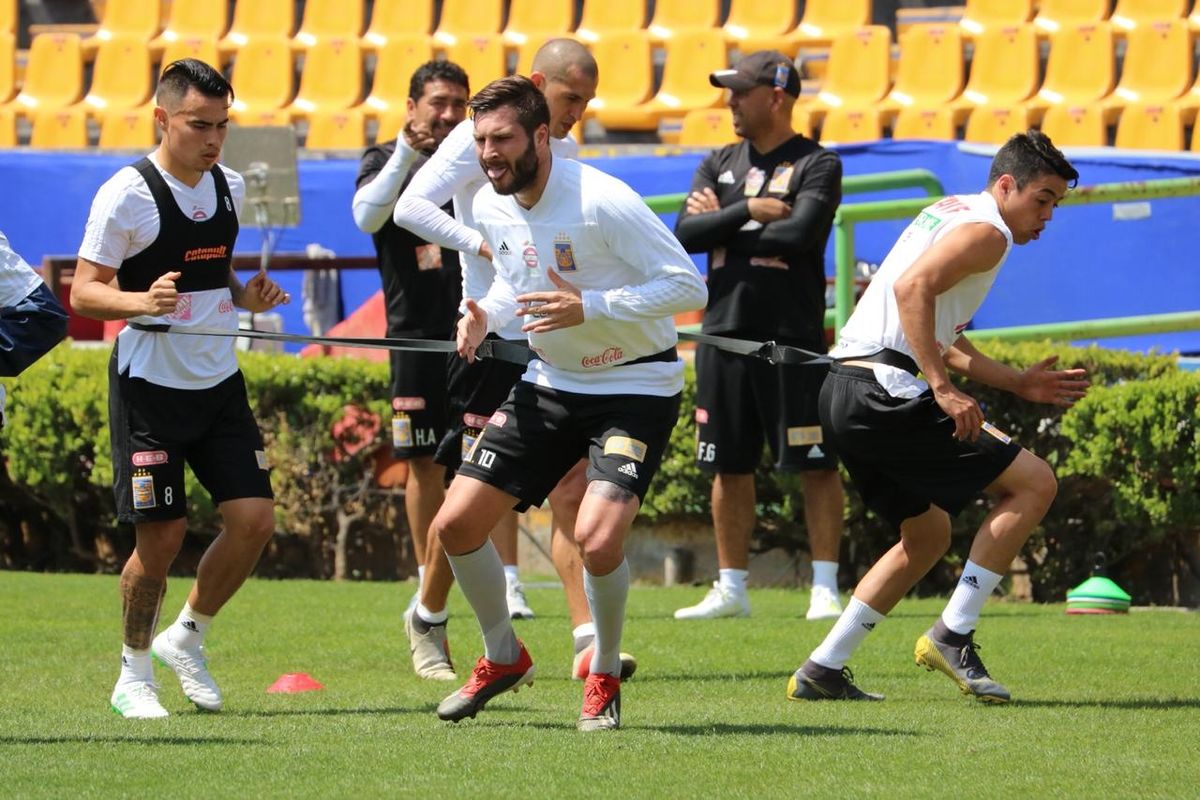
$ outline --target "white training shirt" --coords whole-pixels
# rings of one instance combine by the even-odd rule
[[[238,371],[233,338],[182,336],[140,331],[127,327],[119,333],[118,370],[161,386],[182,389],[202,389],[214,386]],[[119,270],[123,261],[140,253],[156,240],[160,227],[158,210],[148,184],[133,166],[123,167],[99,188],[93,202],[79,254],[80,258]],[[132,317],[129,322],[237,330],[239,320],[228,288],[179,294],[178,308],[172,315]],[[207,171],[197,185],[191,188],[165,171],[152,153],[149,158],[162,175],[180,209],[190,218],[200,220],[212,217],[218,207],[214,178]],[[233,213],[240,214],[244,193],[244,182],[239,174],[221,165],[235,206]],[[177,270],[179,265],[163,264],[161,273]]]
[[[683,390],[683,363],[679,360],[622,366],[625,362],[664,351],[678,343],[672,315],[705,307],[708,288],[677,239],[632,189],[617,179],[577,161],[555,157],[543,194],[532,209],[523,209],[513,196],[499,196],[488,183],[478,191],[473,204],[473,218],[492,248],[495,279],[480,305],[488,314],[489,331],[509,328],[519,307],[515,296],[529,292],[558,290],[546,273],[549,268],[582,291],[584,323],[569,328],[527,336],[539,358],[532,361],[522,379],[553,389],[586,394],[635,394],[671,396]]]
[[[43,283],[40,277],[21,256],[13,250],[6,236],[0,231],[0,308],[15,306],[25,299]]]
[[[489,181],[479,163],[474,137],[474,121],[467,118],[453,129],[422,168],[414,175],[397,202],[393,214],[394,222],[428,242],[459,251],[463,285],[462,298],[480,300],[492,284],[494,271],[492,263],[477,254],[484,237],[477,231],[471,207],[475,194]],[[550,137],[550,149],[555,158],[575,158],[579,146],[569,137],[561,140]],[[525,340],[520,322],[515,320],[496,332],[505,339]],[[440,208],[452,199],[456,216],[450,217]]]
[[[1007,243],[1005,252],[996,266],[986,272],[971,274],[935,299],[934,331],[938,349],[943,353],[956,342],[982,303],[1013,246],[1012,234],[1002,218],[994,198],[986,191],[972,195],[952,195],[924,209],[904,231],[871,281],[850,318],[840,332],[838,343],[830,354],[832,358],[846,359],[873,354],[885,347],[915,357],[902,329],[894,288],[895,282],[925,252],[952,230],[966,223],[990,223],[1003,234]],[[877,363],[873,370],[877,381],[894,397],[916,397],[928,388],[927,384],[904,370]]]

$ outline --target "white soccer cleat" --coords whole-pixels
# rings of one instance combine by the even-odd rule
[[[151,651],[159,662],[168,667],[177,675],[184,693],[198,708],[208,711],[219,711],[223,704],[222,694],[208,670],[207,661],[202,647],[192,650],[176,647],[170,640],[166,629],[153,640]]]
[[[806,620],[825,620],[838,618],[844,610],[837,593],[825,586],[813,586],[810,599],[810,604],[806,616]]]
[[[119,681],[114,688],[110,701],[110,707],[117,714],[127,719],[145,719],[164,718],[170,715],[158,700],[157,692],[158,686],[152,681]]]
[[[414,613],[420,600],[421,594],[420,585],[411,598],[406,608],[403,613],[403,618],[406,619]]]
[[[524,593],[522,584],[517,582],[507,584],[506,598],[507,604],[511,619],[533,619],[535,616],[534,612],[529,606]]]
[[[719,582],[714,582],[713,587],[699,604],[677,610],[674,614],[674,619],[710,619],[730,617],[750,617],[750,605],[746,594],[731,591],[721,586]]]

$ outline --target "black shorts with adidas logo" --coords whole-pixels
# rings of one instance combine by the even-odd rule
[[[673,427],[678,419],[681,395],[666,397],[628,394],[594,395],[555,390],[519,380],[504,403],[490,419],[460,467],[459,474],[478,479],[518,498],[514,508],[519,511],[541,504],[558,482],[581,458],[588,458],[587,479],[614,483],[643,499],[659,466]]]
[[[914,398],[894,398],[876,381],[872,369],[833,364],[819,396],[820,416],[826,439],[832,443],[867,506],[898,528],[904,520],[926,512],[931,504],[955,516],[1007,469],[1023,448],[997,429],[982,432],[975,442],[954,439],[955,422],[939,407],[930,390]]]

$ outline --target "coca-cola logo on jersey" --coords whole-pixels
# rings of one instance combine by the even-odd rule
[[[581,365],[585,368],[591,368],[609,365],[617,362],[623,359],[624,355],[622,349],[618,347],[609,347],[601,353],[594,355],[584,356],[581,360]]]

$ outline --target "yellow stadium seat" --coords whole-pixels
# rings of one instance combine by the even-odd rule
[[[962,37],[959,28],[950,24],[913,24],[900,37],[900,56],[895,86],[881,104],[885,111],[894,111],[906,108],[930,109],[942,106],[954,100],[962,90],[964,77]]]
[[[412,75],[418,67],[432,59],[433,55],[428,36],[422,35],[393,35],[378,49],[371,91],[362,105],[368,114],[381,115],[395,108],[404,113]]]
[[[873,108],[832,108],[825,114],[820,134],[820,141],[825,144],[844,144],[874,141],[882,139],[882,130],[879,112]]]
[[[1115,146],[1119,148],[1170,151],[1184,150],[1184,133],[1178,107],[1167,104],[1146,104],[1136,103],[1125,106],[1117,126]]]
[[[253,40],[258,39],[272,40],[291,37],[295,20],[295,6],[293,0],[239,0],[234,6],[233,18],[230,30],[218,44],[220,50],[225,54],[240,49]]]
[[[420,36],[424,37],[431,33],[434,17],[434,0],[375,0],[369,26],[362,38],[361,44],[364,50],[377,51],[393,39]]]
[[[363,114],[357,108],[348,110],[326,111],[310,114],[308,120],[308,129],[305,145],[307,149],[361,149],[365,146],[364,123]]]
[[[687,32],[718,29],[719,0],[656,0],[652,19],[647,27],[651,40],[656,43],[665,43],[674,37]]]
[[[1111,19],[1114,30],[1120,34],[1126,33],[1141,25],[1156,21],[1175,19],[1184,19],[1188,14],[1188,0],[1117,0]]]
[[[99,26],[94,35],[82,41],[83,52],[90,57],[103,42],[119,37],[134,38],[146,44],[159,33],[161,25],[161,0],[107,0]]]
[[[446,58],[462,67],[469,76],[473,86],[481,88],[495,79],[505,77],[507,70],[504,43],[498,35],[488,36],[461,37],[452,45],[445,49]]]
[[[734,129],[731,111],[727,108],[715,108],[713,109],[699,109],[688,112],[683,119],[679,140],[681,146],[720,146],[737,142],[739,138]]]
[[[300,50],[308,50],[318,42],[326,39],[349,40],[358,40],[363,31],[364,23],[364,0],[306,0],[301,25],[293,39],[293,48]]]
[[[952,110],[946,107],[930,108],[907,107],[901,109],[896,117],[892,132],[893,139],[915,139],[954,140],[956,136],[956,127]]]
[[[463,38],[492,37],[500,32],[503,14],[503,0],[443,0],[439,24],[433,35],[435,48],[449,48]]]
[[[511,0],[507,23],[502,33],[505,44],[511,47],[521,47],[532,39],[545,39],[568,34],[572,27],[574,14],[574,0]]]
[[[378,144],[396,139],[407,120],[407,113],[404,107],[394,107],[378,115],[378,127],[375,140]]]
[[[1159,104],[1179,98],[1187,91],[1192,81],[1193,44],[1186,22],[1180,19],[1141,24],[1128,33],[1124,62],[1120,81],[1111,95],[1105,99],[1105,107],[1111,110],[1132,103]]]
[[[1004,144],[1013,134],[1025,132],[1028,128],[1028,111],[1023,105],[983,105],[972,109],[965,131],[964,139],[969,142],[991,144]]]
[[[614,109],[627,109],[639,106],[648,100],[653,91],[652,52],[648,35],[642,29],[607,33],[590,47],[601,77],[595,97],[588,106],[587,116],[597,116],[601,110]]]
[[[1180,109],[1181,117],[1186,125],[1193,125],[1197,117],[1197,112],[1200,111],[1200,73],[1198,73],[1197,78],[1187,93],[1171,103]]]
[[[293,71],[293,59],[289,40],[282,37],[256,37],[248,41],[238,52],[233,64],[231,80],[235,95],[232,111],[236,114],[280,109],[287,105],[292,97]]]
[[[1191,150],[1194,152],[1200,152],[1200,126],[1194,126],[1191,141]]]
[[[1195,33],[1200,33],[1200,2],[1197,2],[1187,19],[1190,29]]]
[[[17,31],[19,17],[18,10],[18,0],[0,0],[0,34],[7,33],[15,35]]]
[[[291,113],[286,109],[274,109],[258,108],[260,109],[231,110],[231,118],[237,125],[245,127],[273,127],[290,126],[292,122]]]
[[[1095,105],[1081,106],[1058,105],[1048,108],[1042,120],[1041,129],[1057,147],[1088,147],[1105,146],[1107,142],[1107,128],[1102,110]]]
[[[36,109],[59,109],[76,103],[82,94],[83,84],[83,62],[80,37],[71,33],[55,34],[36,35],[31,44],[22,89],[13,102],[21,111],[30,112]]]
[[[661,85],[658,92],[648,101],[639,105],[619,107],[605,103],[596,109],[596,116],[605,128],[637,130],[655,130],[663,118],[681,119],[689,110],[719,107],[723,103],[724,90],[712,86],[707,78],[711,72],[728,67],[728,59],[723,35],[717,28],[703,31],[690,31],[677,33],[665,44],[666,56]],[[601,67],[601,85],[605,80],[605,73]]]
[[[307,115],[317,111],[331,111],[348,109],[358,104],[362,96],[363,87],[361,50],[357,39],[328,38],[318,40],[308,49],[301,75],[298,93],[291,106],[293,115]]]
[[[16,90],[15,47],[15,36],[11,33],[0,30],[0,103],[5,103],[11,98]]]
[[[583,0],[583,6],[580,22],[575,34],[583,42],[594,43],[604,36],[613,33],[624,33],[642,29],[646,22],[646,0]]]
[[[156,146],[156,128],[153,115],[154,104],[150,103],[139,107],[112,112],[104,116],[100,126],[98,149],[147,149]]]
[[[79,149],[88,147],[89,141],[86,112],[80,105],[75,107],[54,109],[40,108],[33,113],[30,146],[39,149]]]
[[[1031,18],[1033,7],[1033,0],[966,0],[964,12],[959,24],[964,35],[969,38],[977,37],[987,29],[1001,27],[1009,27],[1023,24]]]
[[[82,102],[88,111],[100,118],[110,110],[121,110],[139,106],[147,100],[151,91],[151,74],[150,53],[144,42],[126,37],[117,37],[102,42],[97,50],[91,86]]]
[[[743,54],[762,49],[774,49],[774,45],[760,46],[762,42],[778,42],[796,25],[796,10],[794,2],[763,2],[763,0],[731,0],[728,17],[723,29],[729,44],[740,49]]]
[[[1114,50],[1112,30],[1108,23],[1099,22],[1065,28],[1051,37],[1045,77],[1042,87],[1026,104],[1033,110],[1035,122],[1047,106],[1059,104],[1085,105],[1097,102],[1112,91],[1114,82]]]
[[[9,148],[16,147],[18,143],[16,132],[16,127],[15,114],[12,108],[0,106],[0,148]]]
[[[977,106],[1007,106],[1024,101],[1037,90],[1039,75],[1039,54],[1037,38],[1029,25],[988,30],[976,40],[967,85],[955,106],[960,112],[960,121],[965,112]]]
[[[1064,27],[1102,21],[1108,16],[1111,0],[1040,0],[1038,12],[1032,22],[1040,35],[1052,35]]]
[[[169,15],[162,33],[150,41],[151,52],[157,54],[173,44],[187,40],[199,40],[215,42],[224,34],[228,26],[227,3],[210,0],[172,0]]]
[[[812,124],[810,116],[807,110],[802,103],[797,102],[793,107],[791,120],[793,130],[798,133],[810,138],[812,137]]]
[[[762,40],[760,48],[776,48],[794,57],[800,48],[828,47],[841,35],[858,29],[869,24],[871,19],[871,0],[805,0],[802,18],[796,28],[785,35],[782,41]]]
[[[839,108],[861,109],[873,106],[887,94],[890,84],[889,72],[891,41],[890,30],[883,26],[865,26],[853,32],[844,34],[835,39],[830,52],[828,68],[821,89],[814,100],[808,104],[810,114],[819,115],[830,109]]]
[[[175,61],[187,58],[197,59],[219,69],[221,64],[217,41],[210,38],[185,38],[176,40],[165,46],[162,52],[161,66],[164,68]]]

